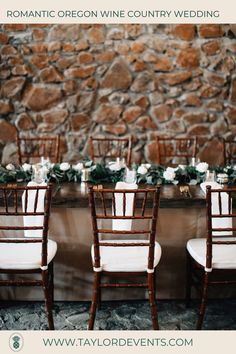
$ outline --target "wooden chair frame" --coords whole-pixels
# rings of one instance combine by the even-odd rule
[[[9,224],[5,225],[0,225],[0,230],[14,231],[35,230],[42,230],[42,237],[18,237],[14,238],[8,237],[0,238],[0,243],[20,243],[24,244],[33,243],[42,243],[42,252],[41,265],[40,269],[29,269],[25,270],[13,269],[0,269],[0,274],[37,274],[41,275],[41,279],[23,280],[0,280],[0,286],[42,286],[44,293],[45,303],[49,329],[54,330],[54,324],[52,310],[54,288],[53,281],[53,261],[51,261],[49,265],[47,261],[48,245],[47,247],[48,239],[48,234],[50,210],[52,194],[52,185],[46,186],[35,186],[37,187],[22,186],[4,187],[0,186],[0,204],[1,208],[0,215],[9,218]],[[9,217],[22,217],[25,216],[43,216],[43,226],[13,226],[10,224],[11,218]],[[45,207],[43,212],[38,212],[37,210],[39,191],[41,190],[45,190]],[[37,192],[35,193],[34,211],[32,212],[27,211],[28,205],[28,192],[32,190]],[[25,192],[24,203],[25,201],[24,209],[21,208],[21,195]]]
[[[236,229],[235,227],[229,228],[216,228],[212,226],[212,220],[215,218],[222,218],[229,217],[236,218],[236,214],[233,214],[231,200],[232,202],[232,194],[236,192],[236,188],[218,189],[211,189],[211,186],[207,186],[206,200],[207,220],[206,256],[206,268],[193,259],[186,248],[187,259],[186,257],[186,306],[189,305],[191,298],[191,290],[193,286],[200,295],[201,301],[196,328],[199,331],[202,327],[206,308],[209,286],[223,284],[223,285],[232,284],[236,284],[236,269],[219,269],[212,268],[212,249],[213,245],[226,245],[229,247],[236,244],[235,237],[233,233]],[[213,192],[218,194],[219,209],[220,214],[212,214],[212,196]],[[229,197],[228,208],[228,214],[222,214],[222,193],[228,193]],[[217,232],[225,232],[232,231],[232,236],[226,235],[222,235],[218,236],[212,233]],[[232,241],[228,240],[232,237]],[[225,240],[221,240],[225,237]],[[231,277],[229,280],[229,274]]]
[[[96,310],[101,301],[101,289],[108,288],[147,288],[149,293],[149,299],[151,310],[153,329],[159,329],[158,323],[157,310],[155,299],[155,280],[154,263],[155,239],[158,213],[160,196],[160,187],[153,188],[129,190],[109,189],[95,189],[92,185],[89,189],[89,197],[91,212],[93,230],[94,250],[94,271],[94,279],[92,301],[90,311],[90,316],[88,329],[93,330],[96,313]],[[140,235],[149,234],[149,240],[148,244],[141,241],[140,239],[140,243],[126,243],[128,242],[119,243],[119,247],[149,246],[148,261],[148,271],[140,272],[113,272],[101,270],[100,257],[100,246],[106,246],[117,247],[117,243],[113,242],[100,242],[99,234],[119,235],[117,234],[130,236],[138,234]],[[144,230],[137,229],[128,231],[122,231],[99,228],[97,220],[115,220],[117,219],[123,220],[127,219],[138,220],[149,220],[151,225]],[[103,283],[101,280],[103,275],[108,275],[112,277],[120,277],[128,278],[138,276],[145,276],[148,281],[141,283],[120,283],[116,282],[110,283]],[[132,216],[125,216],[126,204],[126,193],[134,193],[134,198],[133,211]],[[123,193],[123,216],[116,216],[115,193]],[[102,208],[97,214],[98,205]],[[99,197],[99,203],[96,203],[96,197]],[[107,209],[113,207],[113,213]],[[105,198],[108,194],[112,198]],[[151,207],[152,212],[146,210]],[[138,215],[138,209],[140,212]]]
[[[26,162],[30,162],[30,159],[39,159],[42,157],[49,158],[51,162],[56,163],[60,163],[60,135],[50,136],[28,137],[20,137],[18,133],[16,140],[17,147],[18,159],[19,164],[22,164]],[[27,145],[32,148],[28,153],[23,151],[22,150],[22,144]]]
[[[156,136],[157,150],[157,159],[158,163],[165,166],[166,165],[170,166],[173,165],[172,161],[175,157],[176,158],[184,159],[185,163],[189,164],[191,158],[196,157],[197,151],[197,139],[196,137],[192,138],[180,138],[164,137],[160,137]],[[175,148],[173,152],[169,152],[165,150],[167,150],[167,145],[165,145],[169,143],[170,144],[174,144],[174,148]],[[170,162],[166,161],[168,158],[171,160]],[[181,151],[181,144],[182,146],[183,151]]]
[[[131,165],[132,151],[132,136],[130,136],[126,138],[109,138],[103,137],[105,138],[90,137],[90,152],[91,158],[92,160],[101,159],[113,159],[118,157],[121,158],[125,158],[126,162],[126,163],[129,167]],[[113,146],[113,144],[117,144],[117,150],[113,154],[111,150]],[[97,146],[97,150],[96,152],[96,148]],[[104,153],[105,150],[105,155]]]
[[[234,140],[227,140],[223,139],[223,152],[224,162],[224,166],[229,165],[236,162],[236,141]],[[235,148],[235,153],[233,156],[232,152],[232,149],[233,145]]]

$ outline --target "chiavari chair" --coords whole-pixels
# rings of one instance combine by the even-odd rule
[[[235,233],[236,229],[233,225],[236,215],[233,211],[232,202],[236,195],[236,188],[218,189],[212,189],[211,186],[206,186],[206,193],[207,227],[207,238],[197,238],[189,240],[186,247],[187,255],[187,268],[186,291],[186,305],[188,305],[191,298],[191,290],[193,286],[200,293],[201,299],[196,329],[200,330],[202,327],[207,303],[209,286],[214,285],[227,285],[236,283],[236,237]]]
[[[160,165],[167,166],[182,164],[190,164],[192,158],[196,158],[197,150],[197,138],[182,138],[160,137],[156,136],[157,150],[157,160]]]
[[[49,329],[54,329],[54,324],[52,311],[53,297],[53,259],[57,250],[57,244],[48,238],[48,233],[52,188],[51,184],[42,186],[0,186],[0,274],[11,274],[11,280],[0,280],[0,286],[41,286],[43,289]],[[29,279],[21,278],[28,274]],[[15,275],[13,280],[12,275]]]
[[[60,136],[58,135],[50,136],[20,137],[18,134],[16,142],[17,144],[17,148],[18,160],[19,164],[28,163],[33,163],[40,162],[40,158],[45,157],[43,158],[48,158],[51,162],[56,163],[60,162]]]
[[[97,307],[101,300],[101,290],[105,288],[144,288],[148,289],[153,329],[158,329],[157,309],[155,299],[155,270],[161,256],[161,248],[158,242],[155,241],[160,194],[160,188],[134,189],[108,189],[89,187],[89,194],[93,231],[92,260],[93,264],[94,276],[93,292],[88,329],[93,330]],[[102,281],[104,276],[108,276],[115,279],[119,277],[125,278],[126,282],[121,283],[116,281],[112,282]],[[147,281],[141,282],[130,282],[130,279],[134,280],[136,276],[144,276]],[[127,221],[132,223],[131,228],[126,228],[123,223]],[[128,206],[127,200],[133,200],[133,203]],[[121,203],[117,210],[117,202],[118,198]],[[122,222],[122,227],[117,226],[118,221]],[[115,222],[116,228],[112,226]]]
[[[130,166],[131,162],[132,148],[132,137],[130,136],[126,138],[106,138],[90,137],[90,151],[91,159],[95,161],[99,161],[104,160],[106,161],[118,158],[124,158],[127,165]]]
[[[223,149],[224,163],[225,167],[227,165],[235,164],[236,162],[236,141],[234,140],[225,140],[224,138],[223,143]]]

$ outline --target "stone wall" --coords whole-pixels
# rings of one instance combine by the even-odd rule
[[[201,158],[211,163],[221,162],[221,137],[233,137],[236,132],[236,76],[235,72],[236,50],[236,25],[203,24],[199,25],[184,24],[174,25],[143,25],[139,24],[115,25],[42,25],[6,24],[0,26],[0,53],[1,57],[0,72],[1,85],[0,92],[0,152],[3,163],[14,160],[15,148],[14,139],[17,130],[25,134],[37,133],[61,133],[64,159],[78,159],[79,153],[86,154],[87,148],[87,139],[90,134],[114,136],[125,136],[132,133],[135,139],[134,158],[138,161],[144,160],[155,161],[155,145],[154,138],[155,134],[178,136],[195,135],[199,136]]]

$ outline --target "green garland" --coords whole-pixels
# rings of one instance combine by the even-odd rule
[[[236,170],[234,166],[220,167],[210,167],[206,164],[202,163],[201,169],[196,166],[186,166],[180,165],[176,168],[165,167],[158,165],[141,164],[143,165],[132,164],[132,169],[136,170],[137,179],[137,183],[152,184],[152,185],[161,184],[188,184],[192,185],[201,183],[205,178],[206,170],[215,171],[216,175],[219,173],[227,174],[228,178],[228,183],[236,183]],[[104,164],[94,164],[90,159],[76,165],[69,165],[68,163],[56,164],[46,164],[47,172],[47,181],[59,183],[68,182],[81,182],[82,171],[83,167],[89,170],[89,182],[96,184],[111,183],[115,183],[124,179],[125,173],[125,168],[121,167],[120,169],[114,170]],[[26,164],[19,166],[10,164],[6,166],[0,166],[0,183],[6,183],[29,182],[33,176],[33,169],[31,165]]]

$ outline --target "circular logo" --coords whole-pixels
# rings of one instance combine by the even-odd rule
[[[13,333],[10,337],[9,341],[9,345],[12,351],[17,352],[19,352],[23,347],[24,341],[22,335],[18,333]]]

